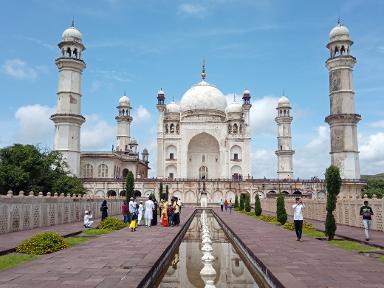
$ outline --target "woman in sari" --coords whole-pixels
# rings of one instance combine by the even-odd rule
[[[167,202],[166,202],[163,200],[162,199],[160,204],[161,214],[161,222],[162,226],[167,227],[168,225],[167,211],[168,207]]]

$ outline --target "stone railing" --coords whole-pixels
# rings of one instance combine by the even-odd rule
[[[351,199],[343,198],[337,200],[336,210],[334,212],[336,223],[346,225],[358,227],[363,227],[362,218],[360,215],[360,208],[365,200],[369,201],[369,206],[372,207],[374,214],[372,222],[372,229],[380,231],[384,231],[384,199],[379,199],[375,198],[371,199],[366,198],[362,199]],[[305,204],[305,208],[303,211],[304,219],[308,219],[325,221],[326,215],[326,200],[317,200],[303,199],[303,203]],[[276,213],[276,199],[268,199],[260,199],[263,211]],[[286,210],[288,215],[293,216],[293,211],[292,206],[295,202],[295,199],[289,199],[285,198],[285,204]]]
[[[24,196],[22,192],[17,196],[14,196],[11,190],[7,195],[0,196],[0,234],[56,225],[82,221],[84,216],[84,211],[88,210],[92,211],[93,217],[97,218],[101,217],[100,207],[103,200],[107,200],[109,215],[116,215],[121,213],[121,205],[124,198],[117,198],[115,197],[106,199],[87,196],[82,197],[78,196],[65,196],[62,194],[58,195],[56,192],[53,196],[49,191],[45,197],[41,191],[37,196]]]

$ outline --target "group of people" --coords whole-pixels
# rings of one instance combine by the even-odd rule
[[[160,202],[159,209],[160,207],[161,222],[162,226],[166,227],[171,226],[177,226],[180,224],[180,220],[181,206],[182,206],[181,201],[177,198],[179,197],[172,197],[170,202],[168,202],[163,199]]]
[[[157,201],[150,195],[148,199],[144,203],[141,200],[138,204],[132,196],[128,204],[125,200],[122,205],[122,209],[123,219],[124,223],[129,223],[129,227],[132,232],[136,231],[137,227],[143,225],[143,219],[145,227],[150,227],[153,225],[157,225]]]
[[[231,213],[233,206],[232,200],[227,201],[227,200],[226,198],[224,202],[222,198],[219,203],[220,207],[221,207],[221,211],[224,211],[224,208],[226,212],[227,211],[229,210],[230,214]]]

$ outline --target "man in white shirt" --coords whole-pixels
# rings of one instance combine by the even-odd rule
[[[150,197],[145,203],[144,206],[145,204],[144,212],[145,224],[147,227],[151,227],[151,221],[153,217],[154,203],[151,199]]]
[[[292,207],[294,211],[294,217],[293,215],[296,235],[297,237],[297,241],[300,241],[301,239],[302,234],[303,218],[303,214],[302,212],[305,206],[304,205],[301,198],[296,198],[296,205],[295,203]]]
[[[91,228],[92,225],[94,221],[90,220],[92,219],[92,215],[90,211],[85,211],[84,220],[84,227],[87,228]]]

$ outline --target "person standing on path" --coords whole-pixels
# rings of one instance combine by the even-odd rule
[[[363,218],[363,222],[365,234],[365,238],[367,242],[368,241],[370,240],[369,234],[369,230],[371,225],[372,217],[370,216],[374,215],[372,208],[369,206],[368,205],[368,201],[364,201],[364,207],[363,205],[360,209],[360,214]]]
[[[137,226],[138,212],[138,205],[134,207],[133,211],[130,216],[131,216],[129,227],[131,231],[132,232],[136,231]]]
[[[129,215],[128,205],[126,201],[124,201],[122,205],[122,211],[123,219],[124,223],[128,223],[128,213]]]
[[[101,205],[100,209],[101,213],[101,221],[102,221],[106,218],[108,217],[108,207],[107,202],[108,201],[104,200]]]
[[[135,204],[134,199],[135,198],[131,197],[128,205],[129,213],[128,215],[130,216],[128,218],[130,219],[128,220],[130,223],[132,214],[132,212],[133,214],[136,208],[136,202]]]
[[[219,204],[221,208],[222,213],[223,212],[224,204],[224,202],[222,198],[219,203]]]
[[[174,225],[178,226],[180,222],[180,207],[178,203],[178,199],[179,198],[175,197],[174,204],[173,203],[174,213]]]
[[[228,204],[228,208],[230,212],[230,215],[233,207],[233,205],[231,199],[230,200]]]
[[[303,203],[301,198],[296,198],[296,202],[292,207],[294,211],[294,222],[295,230],[297,238],[297,242],[301,240],[302,233],[303,219],[303,215],[302,211],[304,208],[305,207]]]
[[[142,224],[143,214],[144,208],[143,203],[141,200],[138,207],[138,218],[137,222],[138,226],[141,226]]]
[[[151,199],[150,197],[145,203],[144,214],[145,221],[145,225],[148,227],[151,227],[151,222],[153,217],[154,203]]]
[[[158,205],[157,201],[155,197],[150,196],[150,198],[154,203],[153,216],[151,222],[152,227],[157,225],[157,217]]]

